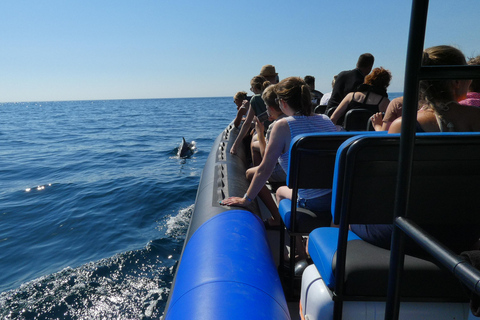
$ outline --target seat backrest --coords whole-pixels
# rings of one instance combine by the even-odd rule
[[[329,117],[331,117],[336,109],[336,107],[329,107],[331,108],[327,108],[325,112],[325,116],[326,115]]]
[[[480,133],[423,133],[416,135],[408,212],[408,216],[418,223],[453,224],[460,222],[465,223],[480,223],[480,215],[475,213],[480,209],[480,190],[478,186],[480,179]],[[359,136],[348,140],[338,149],[332,203],[332,212],[336,223],[340,223],[340,218],[344,218],[348,224],[361,224],[392,223],[395,197],[399,147],[399,135],[382,133],[375,135]]]
[[[328,105],[319,105],[315,107],[314,112],[317,114],[324,114],[326,110],[327,106]]]
[[[458,225],[480,226],[480,216],[478,212],[480,205],[480,189],[478,185],[480,178],[480,133],[425,133],[416,135],[411,178],[410,196],[406,216],[418,224],[432,224],[440,227]],[[347,236],[351,224],[393,224],[400,137],[398,134],[379,133],[379,134],[352,137],[339,147],[337,154],[332,191],[332,212],[335,224],[339,224],[339,232],[336,256],[335,279],[335,293],[341,302],[345,297],[346,287]],[[340,308],[340,301],[336,310]]]
[[[337,150],[342,143],[353,136],[364,133],[356,132],[343,132],[333,133],[322,133],[299,135],[292,142],[290,148],[289,167],[287,175],[287,184],[289,188],[313,189],[328,188],[332,188],[333,176]]]
[[[352,109],[347,112],[345,116],[344,125],[345,130],[350,131],[367,131],[368,127],[368,122],[371,117],[374,113],[370,110],[366,109]]]

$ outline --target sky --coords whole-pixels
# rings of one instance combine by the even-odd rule
[[[316,79],[316,89],[325,92],[331,91],[331,81],[334,75],[343,70],[353,69],[360,54],[370,51],[375,57],[375,67],[382,66],[393,73],[389,92],[403,92],[405,60],[411,8],[410,0],[321,0],[315,1],[293,0],[256,1],[168,0],[1,0],[0,5],[0,102],[126,99],[233,96],[237,91],[249,91],[251,78],[258,74],[263,64],[275,65],[280,77],[313,75]],[[469,57],[480,54],[479,0],[430,0],[425,47],[442,44],[455,45]]]

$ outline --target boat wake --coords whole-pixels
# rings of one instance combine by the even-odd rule
[[[177,215],[170,217],[165,224],[166,229],[164,238],[151,241],[142,249],[117,254],[112,257],[89,263],[76,268],[67,267],[59,272],[45,276],[23,284],[16,289],[0,293],[0,319],[98,319],[102,318],[121,319],[157,319],[162,316],[168,297],[175,267],[179,258],[189,221],[194,205],[186,208],[179,210]]]
[[[175,238],[177,239],[182,238],[180,239],[185,239],[186,232],[188,228],[189,222],[194,209],[194,203],[188,207],[180,210],[179,209],[179,213],[175,216],[170,217],[166,223],[167,228],[166,233],[169,237]]]

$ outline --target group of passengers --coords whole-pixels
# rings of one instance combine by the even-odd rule
[[[367,53],[360,56],[355,69],[341,72],[334,79],[333,90],[328,95],[327,110],[333,108],[330,117],[325,114],[316,114],[311,101],[325,101],[318,95],[312,97],[313,86],[299,77],[289,77],[278,82],[278,76],[273,65],[264,66],[259,76],[252,78],[251,89],[254,94],[248,102],[245,92],[238,93],[234,98],[239,111],[235,123],[236,127],[243,115],[244,121],[239,134],[229,153],[235,154],[239,145],[253,128],[249,125],[255,120],[255,135],[250,142],[253,167],[247,170],[247,178],[252,181],[244,197],[231,197],[222,201],[224,205],[246,207],[259,195],[273,216],[264,221],[266,228],[273,228],[280,225],[280,217],[277,206],[265,185],[267,181],[283,182],[288,171],[288,162],[290,142],[299,134],[323,132],[335,132],[342,129],[343,118],[347,111],[353,108],[362,108],[377,111],[371,118],[374,128],[392,133],[400,132],[403,98],[394,99],[390,102],[386,91],[391,79],[391,73],[382,67],[373,69],[374,59],[373,55]],[[420,82],[417,122],[417,132],[470,131],[480,131],[480,87],[479,80],[425,80]],[[314,212],[318,215],[330,215],[331,189],[301,189],[298,193],[299,205]],[[467,65],[466,59],[461,51],[451,46],[436,46],[424,50],[423,65]],[[352,230],[364,240],[385,248],[390,248],[391,225],[351,225]],[[276,192],[277,203],[286,198],[291,200],[292,190],[285,185],[278,188]],[[480,64],[480,56],[470,60],[468,64]],[[265,111],[271,124],[260,119]],[[305,247],[298,245],[300,257],[304,254]],[[478,235],[473,235],[468,241],[478,239]]]

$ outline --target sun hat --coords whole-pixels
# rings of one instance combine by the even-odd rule
[[[261,69],[260,74],[261,76],[268,77],[277,76],[278,74],[276,73],[275,66],[271,65],[264,65]]]

